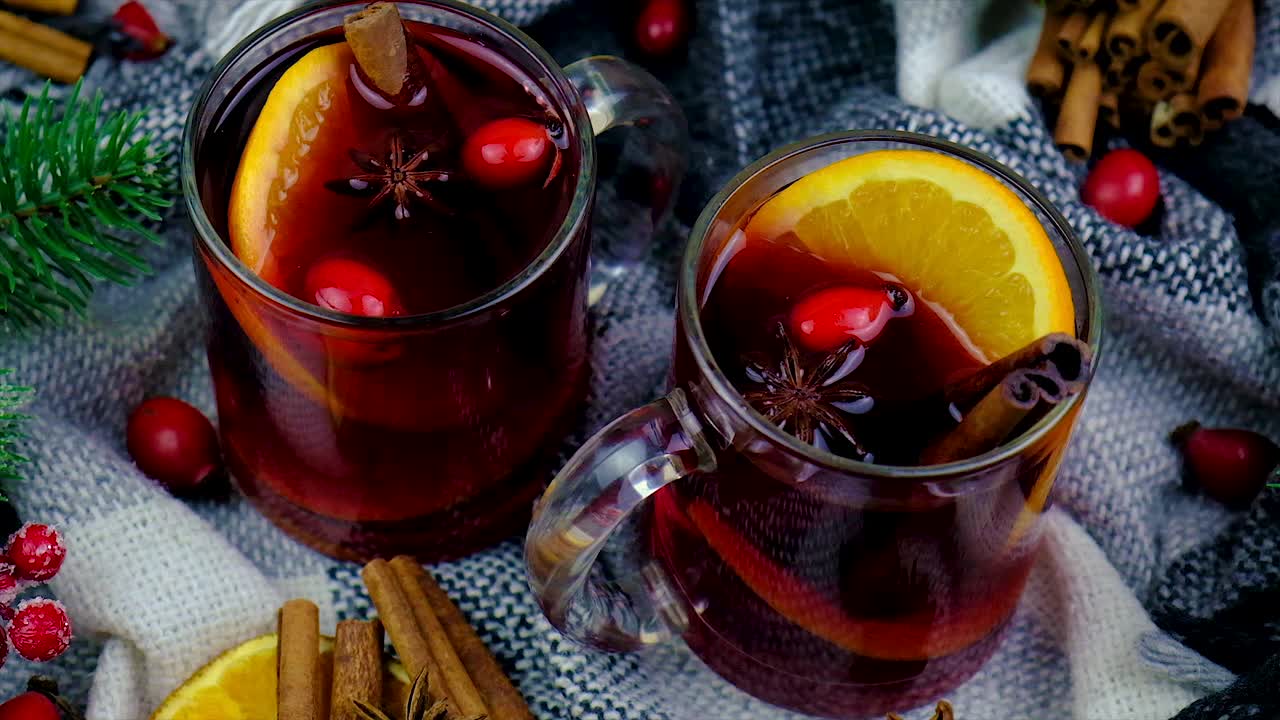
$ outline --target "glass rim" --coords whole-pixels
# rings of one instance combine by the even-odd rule
[[[557,61],[536,41],[502,18],[461,0],[393,0],[395,4],[432,7],[482,23],[520,47],[545,71],[550,81],[573,102],[560,108],[578,141],[579,171],[571,202],[556,232],[539,254],[518,273],[500,285],[461,304],[426,313],[373,318],[326,309],[296,297],[266,282],[234,254],[229,243],[216,229],[204,209],[195,167],[195,145],[198,120],[207,112],[214,89],[227,71],[236,65],[246,53],[304,17],[350,5],[360,4],[365,0],[326,0],[307,4],[279,16],[253,31],[218,60],[201,86],[186,121],[181,142],[180,185],[199,245],[234,275],[239,282],[278,305],[299,316],[328,324],[365,329],[413,329],[460,320],[487,311],[524,290],[552,268],[588,223],[596,170],[595,145],[591,122],[575,88]]]
[[[1002,463],[1024,452],[1056,427],[1083,400],[1088,388],[1057,405],[1028,430],[980,455],[942,464],[918,466],[876,464],[844,457],[800,441],[774,424],[745,401],[713,357],[702,326],[697,284],[700,258],[710,232],[722,209],[733,195],[767,169],[820,148],[836,145],[877,141],[917,146],[950,154],[975,165],[1022,192],[1047,219],[1050,229],[1060,234],[1081,272],[1088,332],[1086,340],[1093,352],[1095,375],[1101,352],[1103,321],[1097,272],[1088,254],[1066,220],[1047,197],[1016,172],[983,153],[949,141],[924,134],[895,130],[851,130],[817,135],[777,148],[739,172],[709,201],[692,228],[680,269],[677,313],[693,357],[702,376],[706,378],[717,397],[735,412],[737,417],[777,447],[810,464],[844,474],[873,478],[927,480],[953,479],[961,475],[970,475]]]

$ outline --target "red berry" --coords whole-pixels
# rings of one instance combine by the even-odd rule
[[[637,18],[634,30],[634,43],[641,51],[655,58],[660,58],[672,54],[683,46],[689,34],[690,16],[685,0],[649,0]]]
[[[548,161],[557,150],[545,126],[527,119],[514,117],[495,120],[483,125],[468,137],[461,151],[463,167],[476,182],[490,189],[504,189],[526,184],[536,179],[540,181],[546,177]]]
[[[868,344],[877,337],[891,317],[910,314],[913,310],[913,297],[904,289],[895,285],[876,287],[842,285],[822,289],[807,295],[794,305],[789,317],[789,330],[793,339],[806,350],[817,352],[831,352],[854,337]]]
[[[0,705],[0,720],[62,720],[57,705],[43,693],[29,691],[16,696]]]
[[[130,454],[143,473],[161,483],[172,492],[179,494],[194,491],[221,466],[217,435],[209,420],[191,405],[177,399],[166,397],[155,397],[147,400],[137,407],[129,418],[127,428],[127,446]]]
[[[123,38],[119,52],[129,60],[146,60],[158,57],[166,52],[172,44],[172,39],[160,30],[151,14],[141,3],[134,0],[129,0],[120,6],[112,16],[112,26]]]
[[[64,608],[60,602],[44,598],[35,598],[23,602],[17,606],[8,630],[9,639],[15,649],[22,657],[35,662],[46,662],[62,654],[69,646],[72,636],[72,626]]]
[[[1250,430],[1227,428],[1204,428],[1195,423],[1191,423],[1176,430],[1173,435],[1174,442],[1180,445],[1190,473],[1196,484],[1210,497],[1228,506],[1237,507],[1247,506],[1263,488],[1272,472],[1280,465],[1280,447],[1264,436]]]
[[[6,553],[20,579],[37,582],[44,582],[54,577],[61,567],[66,556],[66,548],[60,533],[52,526],[28,522],[10,537]]]
[[[18,594],[23,588],[23,584],[18,576],[16,568],[13,565],[6,563],[0,564],[0,615],[3,615],[3,609],[16,598]]]
[[[307,272],[304,283],[304,299],[330,310],[366,317],[390,317],[404,314],[404,310],[396,292],[389,279],[379,271],[360,261],[343,257],[329,257],[316,262]]]
[[[1143,154],[1131,149],[1120,149],[1108,153],[1098,161],[1089,174],[1082,189],[1082,199],[1105,217],[1119,224],[1131,227],[1139,225],[1148,218],[1156,206],[1160,196],[1160,181],[1155,166]]]

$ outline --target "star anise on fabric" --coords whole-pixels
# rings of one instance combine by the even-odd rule
[[[846,379],[860,363],[865,353],[864,345],[855,338],[823,356],[811,367],[805,366],[784,325],[779,323],[776,331],[782,348],[782,359],[775,363],[754,355],[743,359],[746,378],[754,385],[764,387],[743,392],[743,397],[767,418],[802,441],[824,449],[831,449],[826,442],[833,437],[839,438],[845,446],[840,452],[860,460],[873,461],[873,455],[860,444],[846,416],[868,412],[875,403],[864,385]]]
[[[403,716],[404,720],[487,720],[488,715],[479,715],[462,718],[448,702],[439,699],[431,703],[428,678],[429,670],[425,667],[413,682],[404,707]],[[352,698],[351,701],[362,720],[393,720],[388,714],[361,700]]]
[[[942,700],[937,703],[934,713],[928,720],[955,720],[954,712],[950,703],[945,700]],[[901,716],[896,713],[891,712],[886,716],[886,720],[904,720]]]
[[[398,221],[411,217],[411,201],[417,201],[442,214],[452,214],[453,210],[433,196],[426,188],[427,182],[449,182],[452,173],[444,169],[419,169],[429,157],[429,149],[423,148],[407,159],[404,143],[399,135],[393,135],[387,155],[383,160],[356,149],[349,150],[349,156],[362,173],[326,183],[326,187],[337,192],[362,195],[373,193],[368,207],[375,208],[389,198],[394,200],[394,216]]]

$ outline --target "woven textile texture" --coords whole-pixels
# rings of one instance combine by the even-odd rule
[[[614,283],[597,306],[589,408],[567,446],[661,391],[671,345],[674,268],[686,233],[704,203],[740,168],[781,144],[828,130],[895,127],[945,137],[991,155],[1027,178],[1063,210],[1101,273],[1107,315],[1105,356],[1060,476],[1043,554],[1006,640],[987,666],[950,696],[962,718],[1075,718],[1079,720],[1280,717],[1274,692],[1278,571],[1276,490],[1239,514],[1182,491],[1180,460],[1164,436],[1190,417],[1211,425],[1247,426],[1280,438],[1280,151],[1275,121],[1261,106],[1190,154],[1161,155],[1164,208],[1152,235],[1110,225],[1077,199],[1084,171],[1058,155],[1039,109],[1029,104],[1017,81],[1034,38],[1035,9],[1016,2],[788,0],[697,0],[697,31],[687,61],[659,72],[686,109],[693,137],[689,171],[673,222],[642,266]],[[94,720],[140,720],[187,675],[221,650],[270,627],[281,598],[303,594],[321,603],[323,625],[371,611],[354,565],[332,562],[287,539],[238,498],[177,502],[140,475],[124,451],[123,428],[128,411],[147,395],[172,393],[213,414],[185,217],[176,209],[164,227],[168,246],[151,250],[158,273],[130,288],[102,287],[88,316],[0,345],[0,363],[35,388],[29,479],[12,493],[24,516],[63,525],[72,551],[52,590],[69,608],[79,633],[70,653],[45,667],[12,658],[0,671],[0,698],[11,695],[37,670],[53,675]],[[643,655],[605,655],[576,648],[545,623],[527,588],[516,537],[490,551],[432,568],[495,651],[543,720],[759,720],[794,717],[754,700],[720,680],[678,643]],[[95,61],[87,80],[116,108],[150,108],[146,128],[175,145],[196,90],[219,53],[265,19],[294,4],[286,0],[147,0],[181,46],[149,65]],[[488,0],[479,3],[524,26],[562,62],[621,50],[611,26],[610,4],[585,0]],[[1280,1],[1260,0],[1256,98],[1263,103],[1280,95]],[[0,88],[8,100],[40,86],[28,75],[3,67]],[[115,0],[83,0],[83,16],[103,17]]]

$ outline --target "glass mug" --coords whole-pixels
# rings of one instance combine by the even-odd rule
[[[1022,592],[1040,542],[1039,522],[1084,394],[1059,404],[1024,434],[979,457],[937,466],[901,467],[867,464],[831,454],[787,435],[748,405],[719,368],[704,336],[699,301],[739,221],[770,197],[801,177],[848,156],[880,149],[920,149],[943,153],[974,165],[1009,186],[1037,215],[1057,251],[1072,291],[1078,336],[1098,348],[1101,315],[1093,266],[1061,215],[1021,177],[977,152],[930,137],[888,130],[825,135],[777,151],[743,171],[706,207],[693,230],[681,270],[671,393],[609,425],[580,449],[540,499],[524,547],[531,585],[547,617],[562,633],[590,645],[613,650],[635,649],[680,636],[710,668],[747,692],[779,706],[832,718],[879,717],[935,699],[974,673],[994,651]]]
[[[354,560],[406,552],[429,562],[466,554],[523,530],[556,444],[584,397],[588,354],[587,305],[589,283],[623,270],[638,255],[665,214],[683,173],[687,130],[681,110],[655,78],[615,57],[593,57],[561,69],[549,54],[516,28],[481,10],[455,0],[414,0],[396,3],[403,18],[461,31],[531,77],[564,121],[565,142],[577,172],[565,214],[547,245],[528,266],[499,287],[457,306],[431,313],[387,318],[355,317],[301,301],[265,282],[232,253],[226,239],[226,197],[246,129],[232,118],[237,104],[306,49],[341,38],[342,18],[366,3],[352,0],[307,5],[270,23],[239,44],[216,66],[191,111],[183,139],[182,186],[195,229],[195,266],[208,324],[208,357],[216,392],[220,433],[227,464],[239,488],[268,518],[294,537],[331,556]],[[631,218],[620,241],[595,248],[595,271],[588,275],[593,207],[597,185],[595,136],[613,127],[630,127],[617,164],[614,212]],[[342,363],[336,351],[375,355],[379,363]]]

